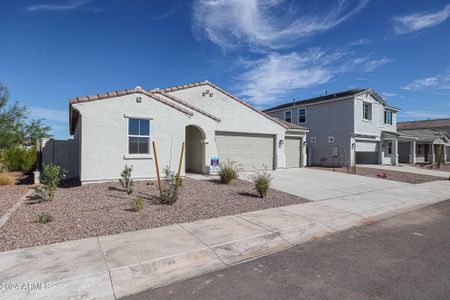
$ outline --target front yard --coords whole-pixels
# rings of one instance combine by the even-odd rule
[[[237,180],[228,185],[222,184],[215,180],[196,180],[189,178],[185,178],[182,192],[179,200],[173,205],[159,205],[159,191],[155,182],[135,182],[134,193],[128,196],[118,182],[92,184],[67,188],[61,187],[57,189],[54,201],[36,203],[31,199],[16,210],[0,231],[0,251],[47,244],[77,239],[145,229],[179,223],[211,218],[270,208],[308,202],[308,200],[276,190],[271,189],[268,196],[264,199],[257,197],[253,184],[247,181]],[[129,210],[131,201],[140,195],[144,198],[144,207],[141,211],[135,212]],[[50,212],[54,218],[52,222],[43,224],[37,222],[37,216],[44,212]]]
[[[399,171],[395,171],[372,168],[362,167],[356,166],[356,175],[366,176],[371,177],[402,182],[413,184],[417,184],[434,181],[440,180],[444,180],[443,178],[434,176],[419,174],[405,172]],[[347,168],[343,167],[338,167],[334,168],[330,167],[312,167],[314,168],[322,170],[334,171],[344,173],[348,173]],[[353,174],[353,168],[350,169],[351,173],[349,174]]]

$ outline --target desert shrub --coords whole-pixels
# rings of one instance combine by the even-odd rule
[[[257,172],[251,175],[250,178],[253,182],[255,184],[255,188],[260,198],[265,198],[268,194],[272,178],[272,174],[268,172],[266,167],[266,169],[262,172]]]
[[[163,172],[165,176],[162,181],[161,199],[161,203],[171,205],[175,203],[178,199],[182,186],[182,181],[179,180],[174,172],[172,172],[168,166],[166,166],[163,171]]]
[[[54,195],[58,185],[60,182],[66,175],[66,171],[58,165],[52,164],[43,164],[41,179],[42,186],[36,189],[36,192],[40,195],[43,200],[50,201],[54,200]]]
[[[38,215],[38,222],[44,224],[48,223],[53,221],[53,215],[51,213],[47,212],[44,212]]]
[[[36,152],[35,148],[26,149],[18,146],[14,146],[6,149],[3,151],[2,156],[3,163],[8,171],[20,171],[24,173],[28,173],[35,165],[36,161]]]
[[[13,176],[6,172],[2,172],[1,174],[0,172],[0,186],[5,185],[14,185],[15,183],[15,178]]]
[[[220,165],[219,175],[222,183],[227,184],[231,182],[233,180],[238,178],[239,170],[239,169],[235,162],[230,161],[226,161],[226,162]]]
[[[130,205],[130,210],[135,212],[139,211],[143,209],[144,200],[142,196],[139,196],[133,200],[132,201]]]
[[[125,190],[128,195],[132,194],[133,188],[134,181],[131,179],[132,170],[132,166],[128,167],[126,164],[121,174],[121,179],[119,179],[119,181],[121,185]]]

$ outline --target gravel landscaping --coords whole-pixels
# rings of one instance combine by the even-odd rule
[[[34,203],[30,202],[21,206],[1,229],[0,234],[0,251],[47,244],[64,241],[144,229],[168,225],[176,223],[187,222],[294,204],[309,202],[308,200],[276,190],[271,189],[267,198],[262,199],[257,197],[252,183],[240,180],[236,180],[227,186],[215,180],[196,180],[189,178],[185,178],[182,194],[178,202],[171,206],[159,204],[159,191],[155,182],[136,182],[133,193],[130,197],[124,192],[118,183],[102,183],[66,188],[58,188],[55,199],[51,202]],[[139,195],[144,197],[144,209],[138,212],[129,211],[131,200]],[[50,212],[54,218],[52,223],[42,224],[37,222],[37,215],[43,212]]]
[[[430,165],[423,165],[417,164],[416,167],[423,169],[427,169],[441,171],[445,171],[450,172],[450,163],[448,163],[445,165],[441,164],[440,168],[437,168],[437,166],[433,166],[433,167]]]
[[[446,180],[443,178],[434,176],[418,174],[398,171],[391,171],[379,169],[363,167],[356,167],[356,175],[366,176],[371,177],[402,182],[414,184],[418,184],[428,182],[440,180]],[[315,168],[325,170],[334,171],[344,173],[348,173],[346,168],[317,167],[313,167]],[[386,177],[382,176],[386,175]]]
[[[26,193],[28,189],[27,186],[21,185],[9,185],[7,186],[0,186],[0,218],[9,211],[9,209],[13,207],[16,202]]]

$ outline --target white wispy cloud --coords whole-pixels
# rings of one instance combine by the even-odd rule
[[[67,123],[68,121],[68,115],[67,111],[62,111],[51,109],[39,107],[30,107],[29,109],[30,113],[30,117],[38,119],[44,119],[48,121],[52,121],[59,122]]]
[[[291,45],[298,40],[334,28],[354,15],[366,6],[370,0],[305,1],[294,2],[282,0],[195,0],[193,4],[193,29],[198,37],[205,37],[225,50],[235,49],[243,45],[254,51],[262,51],[266,49],[280,49]]]
[[[241,64],[246,69],[239,78],[239,82],[236,87],[239,96],[255,105],[260,106],[272,104],[289,94],[303,88],[307,88],[320,85],[328,82],[336,76],[340,74],[353,71],[360,72],[369,72],[375,70],[377,66],[381,66],[377,59],[370,60],[369,58],[352,58],[353,54],[349,51],[344,49],[340,49],[333,52],[328,52],[319,48],[312,48],[305,52],[294,52],[286,54],[281,54],[273,52],[261,59],[254,61],[245,61]]]
[[[349,46],[357,46],[371,44],[373,41],[369,39],[363,38],[359,39],[349,42]]]
[[[447,4],[441,11],[431,13],[427,12],[423,12],[411,14],[405,16],[395,17],[393,21],[394,32],[397,34],[405,34],[418,31],[438,25],[442,23],[447,20],[450,16],[450,4]]]
[[[403,90],[414,91],[437,90],[450,90],[450,70],[446,73],[437,75],[425,78],[415,80],[412,82],[402,87]]]
[[[357,65],[359,70],[365,73],[369,73],[374,72],[374,71],[382,66],[393,62],[394,60],[390,58],[385,57],[379,58],[372,58],[369,56],[364,57],[356,58],[353,62],[354,65]]]
[[[382,92],[382,95],[386,97],[394,97],[398,95],[396,93],[386,92]]]
[[[73,1],[62,3],[55,3],[49,4],[51,3],[33,5],[26,8],[26,11],[30,12],[49,11],[62,11],[66,10],[85,9],[82,7],[87,4],[93,0],[79,0],[77,1]],[[97,9],[91,8],[93,9],[88,9],[91,10],[95,11],[99,9]]]

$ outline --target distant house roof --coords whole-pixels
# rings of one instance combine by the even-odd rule
[[[342,99],[350,97],[354,97],[368,93],[369,93],[379,102],[384,106],[388,106],[387,104],[381,96],[371,88],[361,88],[357,89],[353,89],[341,92],[318,97],[301,100],[298,100],[280,105],[264,110],[264,112],[267,112],[276,110],[283,109],[295,106],[310,104],[323,102],[331,100],[335,100]],[[397,108],[391,107],[393,109],[398,110]]]
[[[271,117],[275,122],[283,124],[283,127],[290,130],[302,130],[306,129],[306,128],[297,124],[292,123],[278,118],[272,117]]]
[[[397,123],[397,130],[416,129],[439,128],[446,127],[450,127],[450,117],[445,119],[421,120],[414,121],[400,122]]]
[[[446,132],[435,129],[412,129],[410,130],[399,130],[398,129],[399,139],[408,140],[413,140],[425,142],[432,142],[437,139],[440,138],[446,142],[446,143],[450,143],[450,138],[447,134]]]

